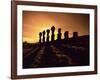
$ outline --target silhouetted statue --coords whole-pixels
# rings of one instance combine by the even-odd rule
[[[64,40],[68,40],[69,36],[68,37],[69,32],[67,31],[65,31],[64,36]]]
[[[43,43],[45,43],[45,31],[41,32],[43,33]]]
[[[39,43],[41,43],[41,40],[42,34],[43,33],[39,32]]]
[[[73,38],[76,39],[77,39],[78,35],[78,32],[73,32]]]
[[[46,41],[49,42],[49,35],[50,31],[51,30],[47,29],[47,37]]]
[[[51,28],[51,41],[53,42],[55,38],[54,31],[55,31],[55,27],[53,25]]]
[[[76,44],[78,41],[78,32],[73,32],[73,42]]]
[[[57,39],[60,40],[61,40],[62,33],[61,32],[61,28],[58,28],[58,32]]]

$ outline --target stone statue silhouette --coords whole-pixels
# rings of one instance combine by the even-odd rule
[[[47,37],[46,41],[49,42],[49,36],[50,30],[48,28],[46,32],[47,32]]]
[[[68,37],[69,32],[67,31],[65,31],[64,36],[64,40],[68,40],[69,36]]]
[[[39,43],[43,42],[41,41],[42,35],[41,31],[40,33],[39,31]]]
[[[76,39],[77,39],[78,35],[78,32],[73,32],[73,38]]]
[[[73,32],[73,42],[76,43],[78,42],[78,32]]]
[[[45,30],[42,32],[43,36],[43,43],[45,43]]]
[[[53,25],[51,28],[51,42],[53,42],[55,38],[54,31],[55,31],[55,27]]]
[[[58,28],[58,31],[57,38],[60,42],[62,34],[61,32],[61,28]]]

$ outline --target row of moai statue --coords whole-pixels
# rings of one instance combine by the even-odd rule
[[[39,32],[39,43],[41,43],[44,42],[42,43],[49,42],[50,36],[49,37],[50,31],[48,28],[45,32],[45,29],[43,32]],[[54,35],[55,29],[55,27],[53,25],[51,28],[51,42],[54,42],[55,38],[55,33]],[[62,28],[58,28],[57,40],[60,41],[62,36],[61,29]],[[64,40],[68,40],[69,36],[69,32],[67,31],[65,31],[64,36]],[[78,32],[73,32],[73,38],[77,38],[78,36]],[[45,37],[45,33],[47,36],[48,37]],[[45,40],[46,38],[46,42]]]

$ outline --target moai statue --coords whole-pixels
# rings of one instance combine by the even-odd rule
[[[68,37],[69,32],[67,31],[65,31],[64,36],[64,40],[68,40],[69,36]]]
[[[50,31],[51,30],[47,29],[47,37],[46,41],[49,42],[49,35]]]
[[[55,27],[53,25],[51,28],[51,41],[53,42],[55,38],[54,31],[55,31]]]
[[[45,31],[41,32],[43,33],[43,43],[45,43]]]
[[[73,38],[76,39],[77,39],[78,35],[78,32],[73,32]]]
[[[62,33],[61,32],[61,28],[59,28],[58,31],[57,39],[60,40],[61,40]]]
[[[41,43],[41,40],[42,34],[43,33],[39,32],[39,43]]]

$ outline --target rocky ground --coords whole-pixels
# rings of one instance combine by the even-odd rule
[[[71,38],[68,41],[62,40],[60,42],[58,41],[54,41],[52,44],[51,42],[47,43],[43,43],[39,44],[40,43],[31,44],[27,43],[23,43],[23,68],[37,68],[52,67],[57,67],[72,66],[80,66],[89,65],[89,36],[84,36],[80,37],[76,40],[78,41],[76,41]]]

